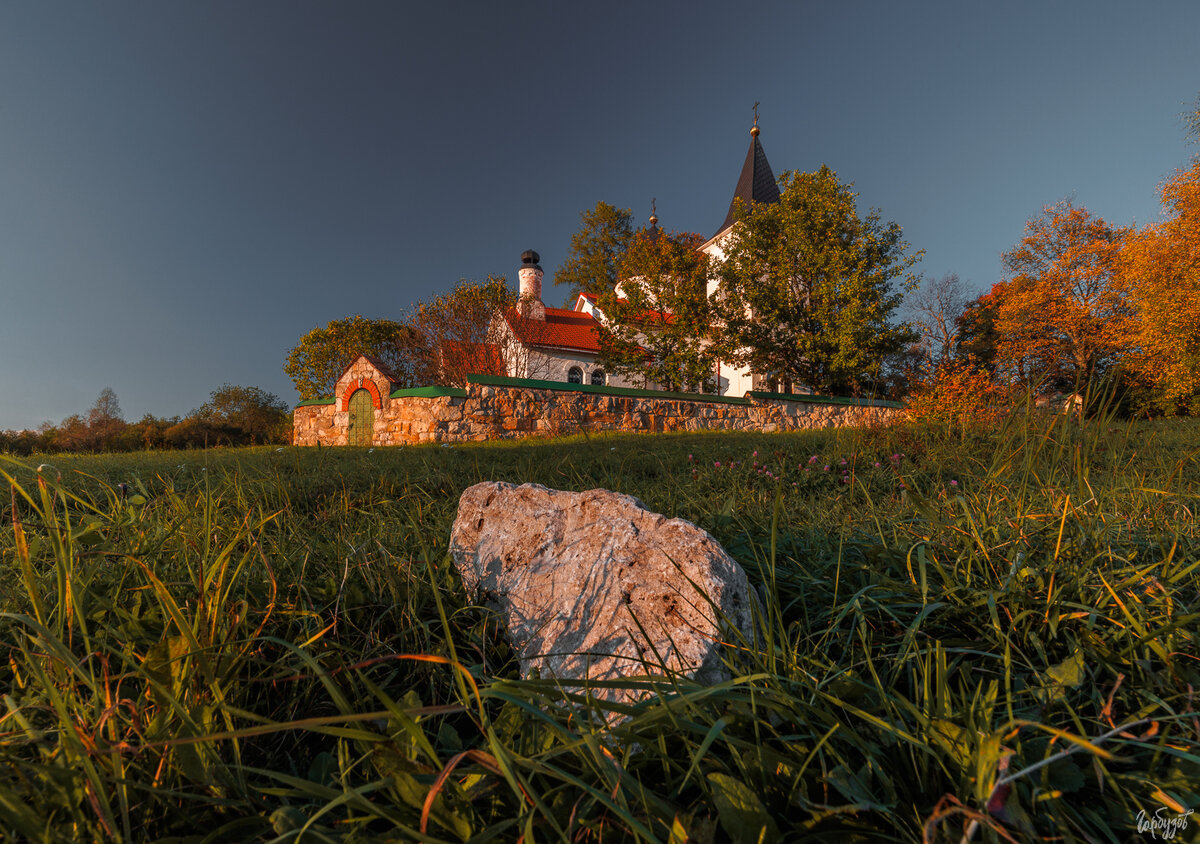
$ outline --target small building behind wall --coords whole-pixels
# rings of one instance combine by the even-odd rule
[[[378,430],[383,422],[385,399],[390,396],[399,380],[385,364],[369,355],[359,355],[346,369],[336,382],[334,398],[299,403],[294,414],[294,427],[296,442],[307,441],[313,444],[367,446],[379,444]]]

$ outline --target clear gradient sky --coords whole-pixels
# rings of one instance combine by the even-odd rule
[[[1066,195],[1114,223],[1150,222],[1160,215],[1155,186],[1191,156],[1180,115],[1200,91],[1200,2],[1055,2],[524,3],[294,2],[44,2],[0,5],[0,429],[31,427],[88,409],[105,386],[115,389],[127,419],[188,413],[224,382],[262,387],[293,403],[298,399],[282,367],[287,352],[308,329],[351,314],[397,318],[414,302],[447,290],[459,279],[515,273],[522,249],[537,248],[549,276],[562,261],[582,211],[602,199],[646,217],[653,197],[663,226],[711,235],[724,217],[749,140],[752,103],[760,101],[761,138],[775,172],[830,165],[926,253],[920,268],[927,278],[954,271],[979,291],[1002,277],[999,255],[1020,237],[1025,220]],[[547,286],[551,305],[566,295]]]

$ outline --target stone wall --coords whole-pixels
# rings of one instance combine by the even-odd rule
[[[615,431],[652,432],[717,430],[774,432],[833,427],[884,424],[897,418],[904,410],[895,407],[865,406],[776,399],[703,400],[494,385],[473,383],[452,395],[390,397],[383,392],[381,409],[375,411],[373,445],[397,445],[428,442],[449,443]],[[339,397],[334,404],[303,405],[294,411],[294,442],[298,445],[344,445],[347,441],[348,416]]]
[[[297,445],[346,445],[348,437],[347,426],[344,417],[340,429],[337,425],[336,404],[323,404],[317,405],[309,404],[297,406],[293,411],[293,423],[292,442]],[[348,416],[343,413],[342,417]]]

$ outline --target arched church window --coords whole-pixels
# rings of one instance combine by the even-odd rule
[[[606,382],[606,375],[603,369],[595,369],[591,372],[590,379],[591,385],[600,386],[604,386]]]
[[[583,385],[583,373],[580,367],[574,366],[568,369],[567,380],[569,383]]]

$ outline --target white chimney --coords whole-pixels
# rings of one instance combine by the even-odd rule
[[[540,256],[536,251],[527,250],[521,255],[522,265],[518,272],[519,280],[519,298],[518,309],[521,314],[527,318],[545,321],[545,307],[541,298],[541,284],[543,276],[543,271],[539,264]]]

